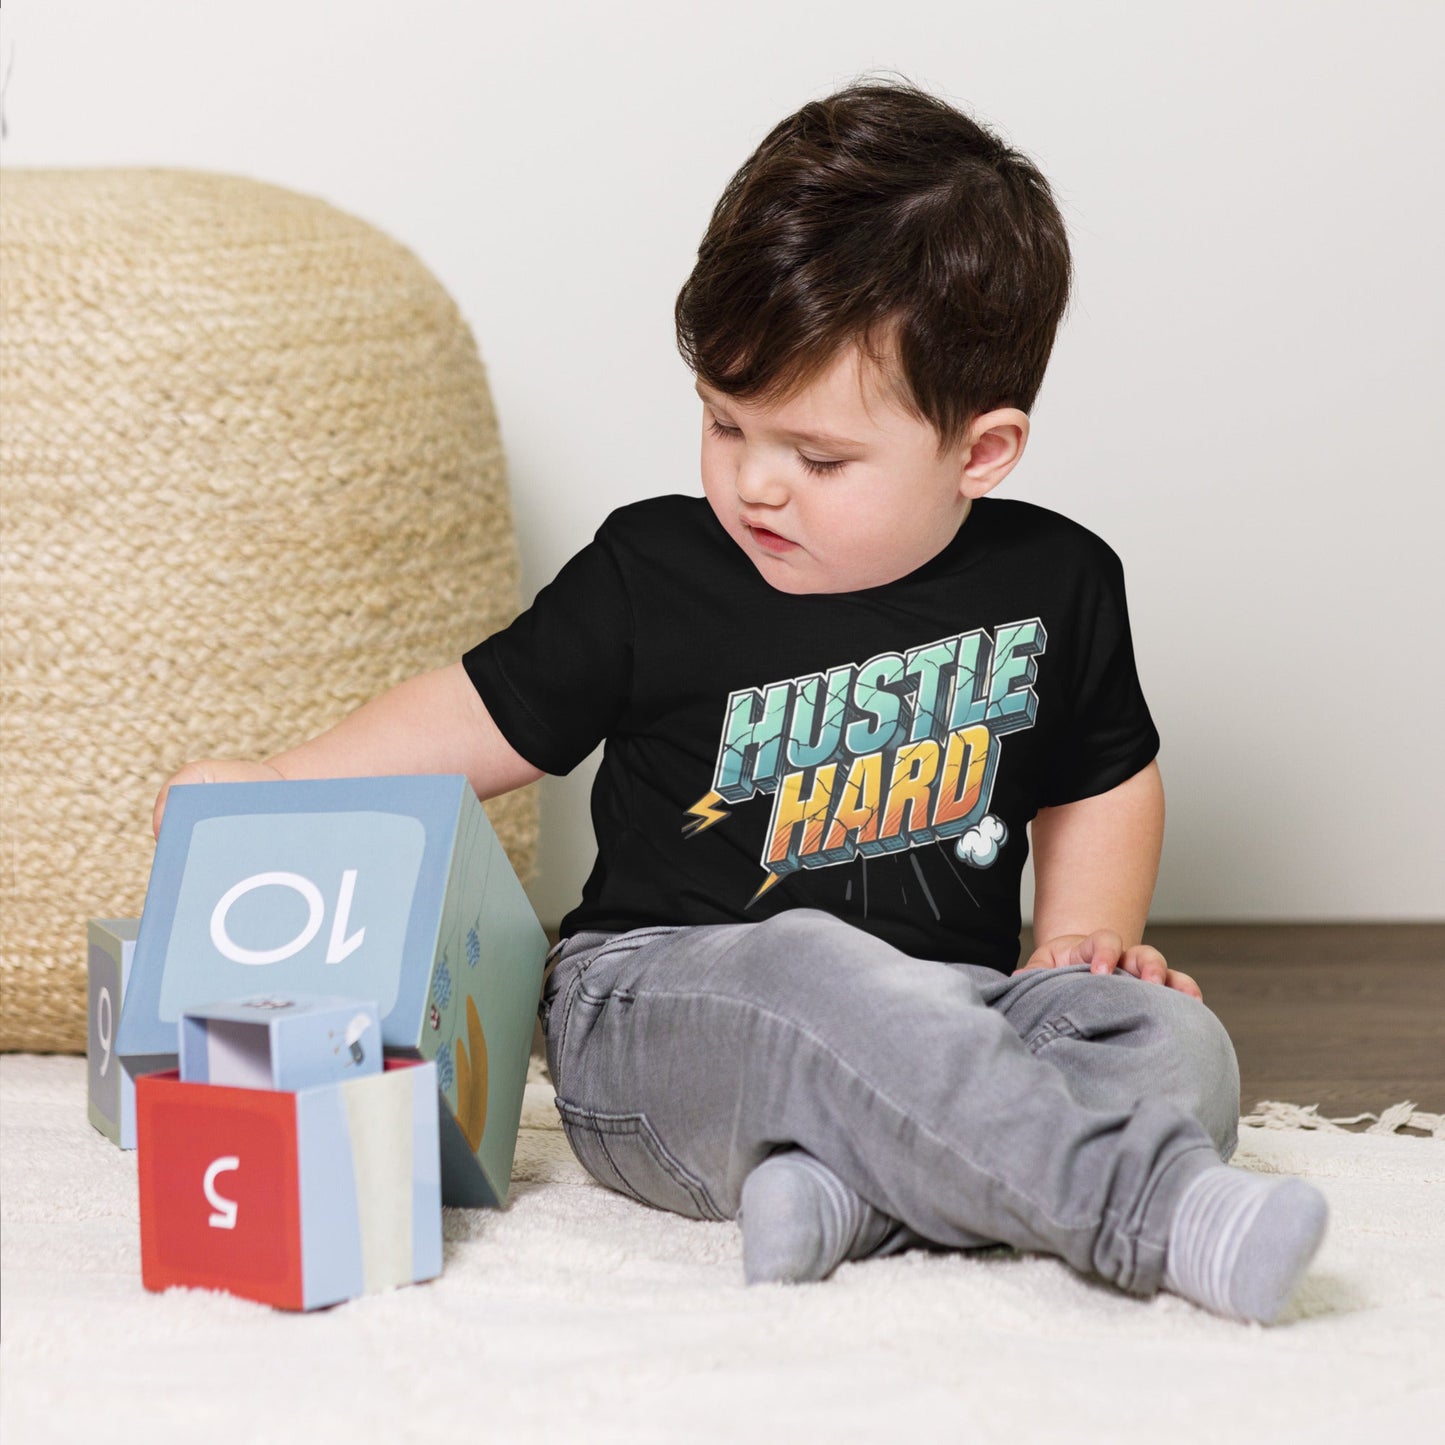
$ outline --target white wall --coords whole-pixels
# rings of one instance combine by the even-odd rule
[[[1445,916],[1445,799],[1437,738],[1445,709],[1442,549],[1442,109],[1438,59],[1445,50],[1445,7],[1427,0],[1101,4],[738,0],[718,8],[645,0],[615,5],[153,0],[10,0],[0,22],[0,73],[9,65],[7,165],[178,165],[243,173],[322,196],[411,245],[457,298],[487,362],[508,453],[529,598],[614,506],[639,496],[697,489],[697,407],[672,341],[671,309],[718,191],[762,135],[787,112],[868,70],[892,69],[964,106],[1037,159],[1056,187],[1075,246],[1079,290],[1038,405],[1029,452],[1005,491],[1066,511],[1107,537],[1125,559],[1141,670],[1161,732],[1170,817],[1156,919],[1420,918]],[[544,785],[543,875],[532,896],[549,923],[569,908],[590,863],[589,766]]]

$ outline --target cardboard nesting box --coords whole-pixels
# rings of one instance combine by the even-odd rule
[[[179,1035],[179,1074],[181,1081],[292,1092],[382,1072],[382,1051],[380,1027],[375,1004],[338,998],[292,998],[270,995],[259,998],[189,1010],[182,1013]]]
[[[387,1055],[433,1062],[439,1091],[443,1202],[452,1205],[501,1207],[507,1200],[547,942],[523,889],[470,784],[460,774],[179,786],[169,793],[117,1033],[116,1050],[134,1075],[176,1066],[180,1014],[220,999],[245,999],[261,994],[331,996],[376,1000]]]
[[[117,1034],[125,992],[129,979],[140,920],[133,919],[88,920],[88,1013],[87,1036],[88,1116],[92,1125],[125,1150],[135,1148],[135,1080],[117,1052]]]
[[[394,1060],[382,1071],[297,1091],[182,1082],[175,1070],[148,1074],[137,1080],[137,1125],[143,1283],[153,1291],[178,1285],[219,1289],[284,1308],[307,1311],[372,1292],[437,1277],[442,1268],[437,1092],[434,1063]]]

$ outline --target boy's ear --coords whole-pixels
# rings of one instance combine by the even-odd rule
[[[983,496],[998,486],[1021,459],[1028,440],[1030,424],[1028,415],[1017,408],[1000,408],[975,418],[960,449],[960,495],[973,499]]]

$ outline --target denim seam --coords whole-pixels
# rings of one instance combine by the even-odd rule
[[[629,950],[634,949],[649,939],[681,930],[682,925],[655,925],[647,926],[614,935],[598,947],[597,951],[578,968],[584,972],[595,963],[625,945]]]
[[[577,1106],[566,1105],[560,1098],[555,1098],[554,1103],[561,1118],[564,1135],[571,1141],[571,1130],[568,1125],[591,1134],[595,1138],[617,1181],[617,1191],[641,1204],[647,1203],[631,1186],[618,1168],[599,1131],[587,1128],[581,1120],[569,1119],[566,1110]],[[574,1153],[578,1152],[574,1143]]]
[[[1061,1016],[1045,1021],[1025,1042],[1030,1052],[1035,1054],[1046,1045],[1061,1037],[1080,1039],[1082,1036],[1076,1026],[1066,1017]]]
[[[630,1197],[640,1203],[646,1203],[642,1196],[629,1182],[621,1170],[600,1131],[596,1130],[591,1131],[620,1184],[622,1189]]]
[[[617,1113],[593,1110],[559,1099],[556,1104],[563,1120],[594,1135],[613,1170],[633,1197],[647,1203],[628,1183],[607,1144],[606,1135],[630,1136],[638,1139],[657,1164],[690,1196],[700,1211],[720,1221],[727,1218],[717,1207],[702,1181],[697,1179],[672,1155],[643,1112]]]
[[[795,1020],[778,1013],[751,999],[699,990],[688,993],[653,991],[646,996],[648,1002],[665,998],[683,1000],[703,997],[746,1006],[758,1013],[792,1028],[815,1044],[849,1075],[868,1088],[903,1119],[909,1121],[919,1133],[929,1138],[1012,1196],[1023,1201],[1051,1224],[1061,1229],[1076,1231],[1091,1228],[1091,1220],[1068,1223],[1051,1215],[1029,1196],[1022,1194],[1006,1181],[1000,1179],[985,1168],[966,1158],[946,1141],[908,1114],[906,1110],[883,1089],[861,1075],[823,1040]],[[1117,1210],[1106,1210],[1104,1218],[1111,1221],[1117,1219]]]
[[[588,1131],[593,1135],[619,1183],[621,1191],[638,1203],[644,1204],[648,1203],[629,1182],[619,1167],[600,1131],[594,1129]]]
[[[558,1040],[558,1059],[560,1064],[571,1014],[579,996],[585,992],[580,986],[588,969],[603,958],[619,952],[627,953],[634,952],[654,937],[677,929],[668,928],[651,931],[648,936],[626,947],[615,947],[604,944],[597,953],[580,965],[574,978],[569,986],[569,992],[565,1003]],[[600,1001],[596,995],[586,994],[590,1003]],[[632,938],[631,932],[623,937]],[[549,1006],[549,1022],[551,1009]]]
[[[1115,1225],[1115,1233],[1129,1244],[1132,1256],[1130,1263],[1130,1278],[1137,1278],[1139,1271],[1139,1252],[1146,1250],[1161,1254],[1167,1250],[1167,1229],[1161,1241],[1150,1240],[1143,1233],[1145,1219],[1167,1169],[1154,1178],[1147,1192],[1136,1204],[1132,1212],[1139,1222],[1132,1229],[1127,1222]],[[1061,1015],[1045,1021],[1026,1042],[1030,1052],[1036,1055],[1045,1047],[1061,1038],[1081,1040],[1085,1038],[1073,1021]],[[1106,1209],[1103,1217],[1112,1223],[1119,1220],[1120,1210]],[[1182,1151],[1170,1165],[1171,1170],[1177,1159],[1195,1151],[1191,1148]]]
[[[1183,1149],[1168,1166],[1155,1177],[1146,1195],[1139,1203],[1138,1210],[1140,1217],[1139,1228],[1134,1237],[1136,1246],[1149,1248],[1161,1251],[1167,1250],[1169,1230],[1167,1224],[1163,1237],[1157,1242],[1143,1237],[1143,1221],[1162,1183],[1164,1176],[1172,1171],[1185,1156],[1194,1152],[1208,1151],[1212,1159],[1217,1160],[1217,1155],[1211,1142]]]
[[[638,1112],[635,1132],[648,1152],[674,1180],[681,1187],[687,1192],[702,1213],[712,1215],[717,1221],[726,1218],[716,1206],[702,1181],[694,1177],[669,1150],[644,1112]],[[605,1131],[602,1119],[595,1115],[598,1120],[599,1133]]]

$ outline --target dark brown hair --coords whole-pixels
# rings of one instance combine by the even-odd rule
[[[974,417],[1000,406],[1032,409],[1070,292],[1071,264],[1065,227],[1045,178],[1028,158],[947,103],[906,83],[859,83],[806,105],[777,125],[730,180],[716,206],[674,310],[679,348],[691,371],[718,392],[770,406],[791,396],[825,370],[845,345],[855,342],[870,356],[900,406],[939,432],[941,454],[962,439]]]

